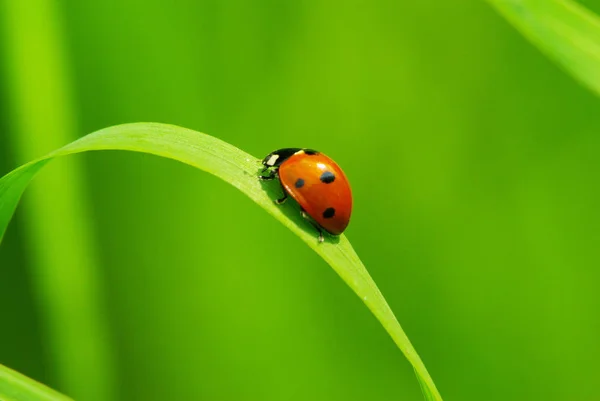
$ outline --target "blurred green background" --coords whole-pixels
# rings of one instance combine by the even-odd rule
[[[597,389],[600,325],[599,187],[600,117],[598,100],[539,53],[488,5],[477,0],[433,1],[276,1],[46,0],[53,11],[46,16],[56,25],[76,137],[118,123],[145,121],[172,123],[214,135],[260,158],[279,147],[312,147],[331,155],[345,169],[354,190],[355,210],[347,235],[396,314],[446,400],[600,400]],[[422,400],[412,369],[370,312],[315,253],[233,187],[193,168],[151,156],[122,152],[98,152],[55,162],[38,177],[33,187],[77,161],[84,181],[77,203],[88,204],[87,229],[107,317],[118,400]],[[53,241],[79,242],[58,229],[36,241],[32,206],[48,198],[35,188],[26,195],[0,247],[0,362],[66,393],[72,394],[56,367],[58,350],[49,339],[43,302],[37,293],[41,244],[53,250]],[[48,130],[32,155],[24,151],[22,125],[16,124],[13,51],[0,52],[0,169],[1,174],[72,139]],[[31,65],[26,74],[45,74],[45,63]],[[45,49],[19,47],[19,52],[37,54]],[[71,187],[68,179],[62,179],[56,193]],[[600,0],[589,0],[585,4],[599,11]],[[44,34],[44,19],[31,27]],[[67,222],[76,217],[61,213],[56,218]],[[4,28],[3,47],[13,40]],[[39,116],[28,114],[20,119],[35,121]]]

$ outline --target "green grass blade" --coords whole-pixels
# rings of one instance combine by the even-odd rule
[[[345,236],[336,239],[327,237],[325,243],[319,244],[314,229],[301,218],[293,202],[278,207],[272,200],[278,195],[279,187],[274,183],[263,183],[256,178],[261,165],[260,160],[216,138],[180,127],[155,123],[135,123],[111,127],[88,135],[52,153],[46,157],[22,166],[0,179],[0,237],[4,232],[22,193],[40,168],[52,158],[75,153],[98,150],[125,150],[152,154],[176,160],[213,174],[237,188],[286,226],[321,256],[358,295],[381,323],[412,365],[415,371],[427,400],[442,400],[424,365],[399,324],[384,298]]]
[[[552,59],[579,81],[596,93],[600,95],[600,19],[593,13],[574,1],[564,0],[488,0],[492,5],[526,37]]]
[[[49,350],[48,358],[56,377],[56,386],[71,396],[92,401],[102,401],[116,398],[115,372],[112,347],[103,299],[95,248],[86,194],[84,172],[78,166],[80,161],[73,158],[46,171],[44,179],[32,186],[24,210],[24,228],[26,232],[29,265],[36,303],[39,310],[45,348]],[[24,1],[0,0],[0,60],[5,74],[6,90],[0,94],[7,105],[6,126],[6,140],[17,159],[26,162],[78,138],[77,119],[71,88],[65,37],[63,33],[59,2],[52,0],[30,0]]]
[[[5,401],[72,401],[71,399],[49,388],[44,385],[29,378],[0,364],[0,400]]]

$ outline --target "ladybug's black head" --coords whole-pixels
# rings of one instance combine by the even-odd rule
[[[284,148],[272,152],[263,159],[262,164],[268,167],[277,167],[281,165],[284,161],[296,153],[302,150],[301,148]]]
[[[308,155],[315,155],[320,152],[310,149],[300,148],[284,148],[272,152],[263,159],[262,163],[266,168],[273,167],[279,167],[284,161],[288,159],[295,154],[301,151]]]

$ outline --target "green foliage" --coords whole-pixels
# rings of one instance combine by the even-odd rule
[[[267,184],[266,189],[256,176],[262,168],[260,160],[216,138],[190,130],[174,126],[152,123],[138,123],[112,127],[90,134],[52,153],[46,157],[29,163],[11,172],[0,180],[0,237],[3,235],[22,194],[31,180],[46,163],[55,157],[95,150],[124,150],[147,153],[176,160],[213,174],[237,188],[281,222],[305,242],[329,264],[363,301],[384,327],[412,365],[423,388],[423,392],[427,400],[442,400],[426,369],[379,290],[344,235],[337,237],[327,236],[325,243],[318,243],[314,229],[303,219],[291,202],[282,207],[275,205],[273,200],[279,190],[277,186]]]
[[[332,154],[349,174],[357,198],[356,214],[348,233],[397,314],[410,325],[411,335],[447,400],[595,399],[598,350],[598,274],[597,228],[600,223],[597,157],[600,147],[597,101],[546,61],[482,2],[294,2],[166,2],[64,1],[51,13],[52,1],[3,1],[2,69],[0,98],[0,164],[7,170],[18,160],[30,160],[69,141],[78,133],[127,121],[170,121],[208,131],[257,155],[285,146],[311,146]],[[314,254],[298,252],[296,235],[282,235],[267,245],[262,232],[279,233],[254,205],[212,178],[163,159],[101,151],[77,168],[52,162],[25,196],[39,208],[25,208],[0,249],[0,305],[11,330],[0,330],[0,355],[9,365],[75,397],[77,386],[97,395],[100,387],[110,394],[113,374],[123,399],[387,400],[396,398],[415,399],[418,390],[372,322],[319,267]],[[576,2],[551,0],[489,0],[516,28],[573,77],[598,94],[598,18]],[[242,190],[335,267],[340,259],[359,270],[337,270],[363,299],[424,377],[428,374],[344,236],[319,246],[314,231],[300,219],[292,203],[276,208],[270,201],[279,194],[276,184],[250,183],[257,170],[257,160],[224,146],[240,157],[212,172]],[[4,231],[24,190],[47,160],[39,160],[4,177],[0,189],[0,234]],[[123,137],[109,135],[135,126],[117,126],[64,148],[49,157],[101,147],[121,150]],[[0,398],[19,401],[40,391],[26,379],[0,367]],[[114,364],[102,343],[88,367],[73,363],[89,345],[105,338],[103,317],[110,324],[119,359]],[[106,279],[108,289],[82,286],[74,275],[94,266],[95,253],[72,229],[78,227],[98,248],[102,277],[87,276],[91,287]],[[162,133],[193,136],[192,142],[215,140],[182,128],[152,125]],[[99,330],[63,314],[56,320],[56,306],[87,315]],[[93,216],[73,212],[71,205],[83,205],[92,198]],[[127,150],[153,145],[144,140],[145,127]],[[23,229],[28,221],[37,226],[57,222],[33,234]],[[94,307],[109,297],[109,314],[102,316]],[[189,157],[211,169],[207,153]],[[154,154],[173,153],[172,145],[152,147]],[[273,269],[266,257],[285,262],[284,269]],[[436,399],[422,379],[417,375],[427,399]],[[587,0],[590,10],[600,10],[600,0]],[[71,103],[67,90],[72,81],[76,101]],[[79,186],[78,174],[93,185]]]
[[[0,400],[5,401],[71,401],[71,399],[57,392],[2,365],[0,365]]]
[[[101,278],[103,273],[97,261],[99,253],[94,237],[92,214],[86,196],[85,170],[75,158],[48,169],[40,181],[28,191],[29,197],[25,212],[28,217],[23,231],[30,249],[27,255],[30,263],[28,271],[43,334],[43,346],[51,351],[47,353],[58,387],[68,390],[71,396],[88,401],[112,400],[116,398],[116,365],[113,359],[115,355],[110,335]],[[0,1],[0,60],[5,61],[2,71],[6,73],[6,90],[0,89],[9,106],[3,120],[6,124],[6,146],[20,164],[39,157],[79,137],[78,114],[74,99],[67,47],[67,35],[64,29],[59,3],[50,0]]]
[[[574,77],[598,95],[600,95],[600,19],[593,13],[589,11],[583,6],[571,0],[489,0],[493,5],[521,32],[546,54]]]

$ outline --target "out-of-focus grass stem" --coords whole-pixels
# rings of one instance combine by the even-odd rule
[[[102,302],[90,221],[82,171],[76,159],[57,164],[44,173],[45,177],[34,184],[25,200],[26,242],[27,257],[32,267],[32,276],[43,321],[45,343],[57,381],[56,387],[77,399],[94,400],[114,400],[114,369],[106,319]],[[30,0],[24,1],[0,0],[0,36],[6,87],[5,99],[10,106],[9,137],[14,155],[19,161],[26,161],[40,156],[74,139],[77,135],[76,121],[60,14],[53,0]]]

